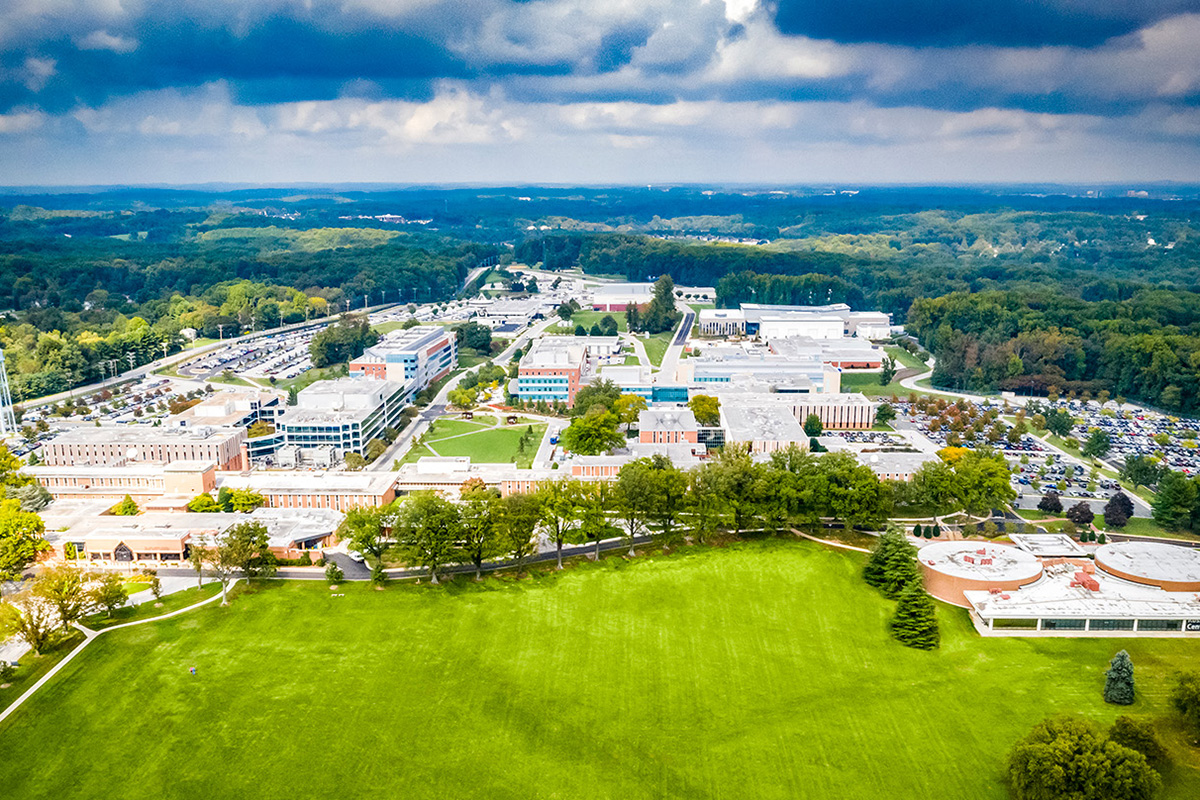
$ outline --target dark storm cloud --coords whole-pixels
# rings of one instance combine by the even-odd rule
[[[1200,0],[777,0],[774,18],[781,32],[849,43],[871,42],[915,46],[956,46],[982,44],[1008,47],[1054,45],[1089,47],[1135,31],[1176,14],[1200,11]]]
[[[470,69],[440,45],[402,31],[374,28],[359,29],[349,36],[317,28],[289,18],[266,19],[240,36],[225,28],[203,28],[156,21],[137,26],[137,48],[131,52],[80,48],[66,37],[42,43],[25,57],[53,61],[54,73],[43,81],[0,84],[0,103],[7,107],[31,102],[48,111],[62,111],[79,104],[96,105],[111,96],[176,86],[193,86],[215,80],[228,80],[242,102],[279,102],[337,97],[343,83],[366,79],[387,87],[391,97],[427,97],[432,79],[470,76]]]

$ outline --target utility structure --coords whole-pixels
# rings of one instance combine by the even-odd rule
[[[0,436],[15,435],[18,431],[5,363],[3,352],[0,348]]]

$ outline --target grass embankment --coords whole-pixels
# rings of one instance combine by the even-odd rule
[[[664,356],[674,336],[674,331],[669,331],[651,335],[652,336],[640,340],[644,346],[648,358],[655,367],[660,366]]]
[[[396,584],[381,592],[353,583],[332,594],[323,582],[276,583],[241,596],[226,609],[214,604],[172,619],[115,632],[99,639],[4,725],[0,782],[13,797],[313,798],[334,796],[651,798],[692,797],[969,798],[1003,800],[1005,758],[1013,743],[1049,714],[1076,713],[1105,726],[1121,713],[1158,721],[1176,764],[1166,775],[1161,800],[1180,800],[1200,795],[1200,752],[1186,744],[1168,709],[1170,675],[1195,663],[1196,641],[1177,639],[1035,639],[978,637],[963,610],[940,606],[943,646],[931,654],[900,647],[886,633],[893,606],[859,578],[863,556],[808,542],[773,540],[628,562],[616,556],[518,582],[509,577],[437,587]],[[1105,705],[1102,675],[1113,652],[1127,648],[1138,670],[1138,701],[1132,706]]]
[[[110,618],[104,613],[93,614],[81,620],[81,624],[93,630],[99,630],[116,625],[163,615],[198,603],[219,593],[221,585],[217,582],[210,582],[199,588],[193,587],[166,595],[157,604],[148,593],[138,605],[126,606],[116,610]]]
[[[895,360],[900,367],[916,369],[923,372],[929,369],[928,365],[919,359],[904,348],[897,346],[884,346],[884,352]]]
[[[69,635],[57,641],[39,655],[29,653],[22,657],[14,675],[8,680],[9,686],[5,689],[0,689],[0,711],[4,710],[15,701],[35,683],[39,680],[83,641],[85,635],[78,631],[72,631]]]

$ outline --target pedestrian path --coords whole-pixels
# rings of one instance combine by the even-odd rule
[[[85,640],[57,664],[7,708],[0,713],[0,724],[6,719],[68,664],[72,661],[93,641],[103,635],[113,631],[163,620],[183,614],[221,599],[220,593],[187,607],[158,616],[116,625],[97,631],[76,623],[72,626],[84,634]],[[231,585],[235,584],[239,581],[234,580]]]

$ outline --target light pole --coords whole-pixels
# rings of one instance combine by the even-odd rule
[[[226,325],[222,323],[217,325],[219,332],[219,336],[221,341],[223,341],[223,330],[225,326]]]

